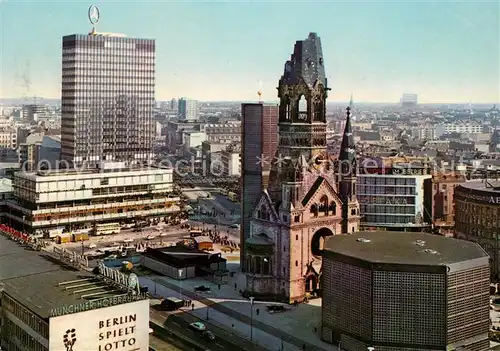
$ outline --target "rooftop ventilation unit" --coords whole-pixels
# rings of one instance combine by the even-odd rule
[[[416,245],[421,246],[425,246],[426,244],[427,243],[423,240],[417,240],[413,243]]]
[[[358,238],[357,241],[363,243],[367,243],[371,242],[371,240],[364,238]]]
[[[431,249],[424,249],[423,251],[427,253],[434,254],[438,254],[438,251]]]

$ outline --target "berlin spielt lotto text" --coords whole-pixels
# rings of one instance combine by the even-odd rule
[[[461,160],[448,162],[445,166],[435,161],[421,162],[423,161],[410,161],[402,163],[393,163],[388,165],[375,159],[365,158],[354,163],[347,160],[319,160],[313,159],[300,162],[279,155],[272,159],[264,157],[256,157],[255,164],[267,169],[288,169],[293,168],[298,172],[316,172],[320,175],[325,176],[337,175],[346,176],[353,174],[361,175],[365,174],[422,175],[438,172],[445,176],[454,175],[457,169],[466,165]],[[164,159],[149,164],[141,161],[123,162],[115,162],[113,167],[100,168],[102,172],[133,170],[137,171],[150,169],[152,166],[156,168],[172,169],[174,174],[178,178],[190,178],[203,177],[214,178],[227,176],[228,172],[227,166],[220,159],[209,160],[205,158],[192,158]],[[41,159],[36,165],[25,161],[21,167],[21,171],[35,171],[42,175],[47,175],[54,172],[61,174],[78,172],[96,168],[96,162],[83,162],[74,166],[65,160],[50,161]]]

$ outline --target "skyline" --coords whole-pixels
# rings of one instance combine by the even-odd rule
[[[100,8],[101,18],[96,31],[124,33],[131,37],[155,39],[157,48],[156,65],[156,100],[166,100],[183,96],[204,101],[256,101],[258,88],[263,90],[263,101],[277,101],[276,87],[285,63],[291,55],[295,41],[305,39],[309,32],[316,32],[321,37],[327,75],[331,89],[329,101],[348,101],[352,92],[355,101],[395,103],[405,93],[417,93],[421,103],[498,103],[500,99],[500,33],[499,3],[490,1],[478,3],[426,2],[313,3],[307,5],[312,14],[304,16],[303,6],[291,6],[282,2],[272,3],[176,3],[119,4],[110,0],[93,3]],[[48,99],[58,99],[60,95],[61,67],[61,44],[63,35],[89,33],[92,27],[87,18],[87,11],[91,3],[29,3],[14,1],[0,2],[2,24],[0,65],[1,69],[0,98],[5,99],[36,95]],[[32,81],[29,90],[23,84],[23,73]],[[288,16],[279,13],[284,10]]]

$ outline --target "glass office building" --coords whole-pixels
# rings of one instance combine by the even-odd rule
[[[155,100],[155,40],[137,39],[114,35],[89,34],[63,36],[62,49],[62,91],[61,158],[75,165],[86,164],[90,166],[103,161],[113,161],[131,163],[149,161],[152,157],[152,145],[154,137],[154,124],[153,117]]]

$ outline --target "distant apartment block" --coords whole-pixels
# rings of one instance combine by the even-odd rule
[[[4,128],[0,128],[0,148],[5,148],[16,149],[18,145],[17,142],[17,130],[11,127],[2,127]]]
[[[24,105],[22,109],[22,119],[29,122],[36,122],[40,119],[42,119],[46,118],[47,112],[47,106],[43,105],[31,104],[27,104],[29,105]]]
[[[191,122],[199,120],[198,119],[198,104],[196,100],[193,100],[185,98],[180,98],[178,101],[178,107],[179,119],[182,120]]]
[[[152,159],[152,147],[155,129],[153,117],[155,102],[155,41],[148,39],[138,39],[94,33],[86,35],[70,35],[62,38],[62,113],[61,132],[62,158],[72,164],[86,163],[92,165],[103,161],[138,162],[146,162]]]
[[[436,173],[432,175],[433,189],[433,200],[432,213],[434,229],[440,234],[453,236],[453,231],[455,224],[455,209],[454,192],[456,187],[466,182],[465,174],[458,172],[454,173],[449,172],[445,173]]]
[[[436,126],[436,134],[439,136],[444,134],[457,133],[472,134],[483,133],[483,125],[476,123],[446,123]]]
[[[204,130],[207,136],[207,141],[213,143],[217,143],[228,144],[241,141],[241,123],[231,122],[215,124],[207,124],[204,126]]]
[[[22,170],[27,171],[34,171],[40,169],[56,169],[58,166],[58,161],[60,160],[61,146],[60,136],[51,136],[40,133],[33,133],[27,137],[26,142],[19,145],[19,156]]]
[[[417,105],[418,103],[418,95],[416,94],[410,93],[406,93],[404,94],[403,94],[400,100],[401,105],[404,107],[413,107]]]
[[[241,146],[238,142],[234,144],[230,144],[225,150],[220,151],[220,159],[223,172],[221,175],[229,177],[239,177],[241,174]]]

